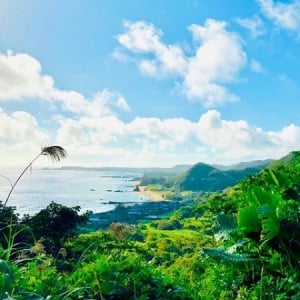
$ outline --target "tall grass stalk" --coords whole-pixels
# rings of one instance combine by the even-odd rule
[[[67,153],[65,149],[60,146],[50,146],[48,147],[44,147],[42,148],[40,153],[30,162],[20,174],[14,184],[11,185],[11,188],[4,203],[3,208],[4,209],[5,208],[10,197],[17,184],[27,170],[32,167],[33,163],[41,156],[46,155],[44,156],[48,156],[55,162],[59,162],[59,161],[67,156]]]

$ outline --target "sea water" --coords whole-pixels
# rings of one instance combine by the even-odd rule
[[[82,211],[88,210],[97,213],[112,210],[116,207],[117,203],[133,203],[146,201],[147,199],[138,193],[133,191],[134,188],[133,179],[142,175],[138,173],[121,171],[96,171],[92,170],[36,169],[28,170],[20,180],[12,193],[7,206],[16,206],[16,212],[22,215],[27,214],[32,215],[47,207],[52,201],[69,207],[80,206]],[[14,169],[2,169],[0,172],[0,201],[4,203],[10,189],[20,172],[20,170]]]

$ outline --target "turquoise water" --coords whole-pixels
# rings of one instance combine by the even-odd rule
[[[15,206],[17,211],[20,215],[27,214],[31,215],[38,212],[47,206],[52,201],[71,207],[79,205],[83,211],[90,210],[95,213],[108,211],[115,208],[115,203],[122,202],[141,202],[147,200],[138,193],[133,192],[134,186],[132,180],[142,174],[114,171],[106,172],[100,171],[78,170],[42,170],[34,169],[34,170],[26,172],[17,185],[10,198],[8,204],[10,206]],[[0,200],[4,202],[10,189],[10,185],[9,181],[0,176]],[[16,179],[21,170],[11,169],[1,169],[0,174],[9,177],[12,184]]]

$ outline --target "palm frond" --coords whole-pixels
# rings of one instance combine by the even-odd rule
[[[27,170],[32,168],[33,163],[42,155],[44,155],[48,156],[55,162],[59,162],[59,161],[67,156],[67,152],[66,151],[63,147],[55,145],[55,146],[42,147],[41,151],[25,168],[20,174],[19,176],[13,185],[11,185],[11,189],[4,203],[3,208],[4,209],[15,187],[21,178]]]
[[[66,157],[67,156],[67,152],[66,151],[63,147],[55,145],[56,146],[53,146],[43,147],[41,151],[41,155],[45,155],[50,157],[53,161],[58,162],[62,159]]]

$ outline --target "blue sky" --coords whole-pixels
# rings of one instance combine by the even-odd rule
[[[300,55],[300,1],[246,0],[241,1],[203,0],[151,0],[92,0],[88,1],[70,0],[1,0],[0,6],[0,154],[2,166],[24,164],[38,152],[41,146],[59,144],[70,153],[63,165],[108,166],[172,166],[178,164],[192,164],[200,161],[208,163],[229,164],[241,161],[281,157],[291,151],[300,149]]]

